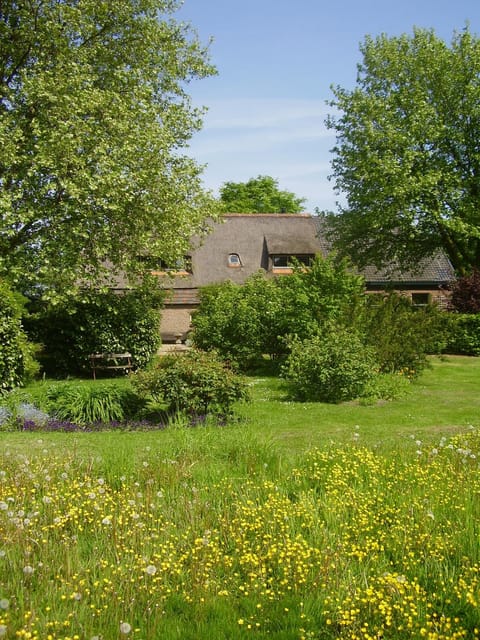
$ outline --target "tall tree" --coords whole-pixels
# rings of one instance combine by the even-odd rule
[[[0,6],[0,273],[16,281],[29,278],[36,283],[65,288],[77,278],[97,278],[107,260],[120,269],[134,270],[136,256],[146,251],[171,260],[184,252],[191,234],[197,231],[211,210],[212,199],[201,190],[201,168],[182,151],[192,134],[200,128],[202,111],[192,107],[186,88],[187,81],[214,73],[206,52],[191,27],[176,21],[173,15],[179,3],[175,0],[4,0]]]
[[[441,250],[445,251],[457,272],[463,274],[480,265],[480,41],[467,29],[454,34],[450,46],[429,30],[415,29],[412,35],[367,37],[361,46],[364,61],[359,65],[356,87],[350,91],[337,86],[333,90],[335,98],[331,103],[340,113],[327,121],[328,126],[336,131],[337,141],[334,148],[333,175],[337,191],[346,194],[346,204],[331,220],[340,249],[360,265],[373,264],[381,267],[395,259],[403,266],[414,266],[422,258]]]
[[[279,189],[278,181],[271,177],[260,175],[256,178],[252,178],[245,183],[225,182],[220,189],[220,202],[223,211],[227,213],[297,213],[304,210],[303,204],[306,199],[297,197],[294,193]]]

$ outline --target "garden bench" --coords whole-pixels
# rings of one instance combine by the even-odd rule
[[[96,380],[96,372],[99,370],[121,370],[128,371],[133,369],[132,360],[132,355],[128,352],[123,353],[97,353],[89,355],[93,376]]]

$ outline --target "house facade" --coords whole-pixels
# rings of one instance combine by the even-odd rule
[[[290,265],[292,258],[307,265],[317,253],[325,257],[329,252],[329,245],[325,237],[323,219],[306,214],[226,214],[221,222],[211,223],[209,231],[203,238],[193,238],[190,253],[172,270],[163,265],[152,265],[152,273],[158,275],[168,292],[161,323],[161,333],[164,344],[184,342],[191,325],[191,317],[199,303],[199,288],[205,285],[229,281],[242,285],[248,277],[262,270],[269,276],[274,277],[291,273]],[[454,272],[447,258],[441,255],[423,262],[416,272],[394,271],[380,271],[370,266],[358,272],[365,277],[367,292],[378,292],[394,289],[411,297],[413,303],[420,306],[434,301],[444,306],[448,298],[446,287],[454,278]]]

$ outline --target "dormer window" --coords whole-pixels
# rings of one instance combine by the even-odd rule
[[[230,253],[228,256],[227,263],[229,267],[241,267],[242,265],[241,260],[239,254],[235,253]]]
[[[306,266],[311,266],[314,259],[314,255],[308,254],[280,254],[276,255],[271,256],[273,270],[280,270],[287,269],[291,270],[294,264],[298,264]]]
[[[191,256],[188,255],[171,262],[153,256],[145,255],[147,256],[142,256],[138,259],[142,262],[146,269],[150,270],[153,275],[158,275],[168,273],[182,275],[192,274],[192,261]]]

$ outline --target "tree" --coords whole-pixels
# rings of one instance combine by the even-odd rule
[[[175,21],[172,16],[179,3],[175,0],[53,0],[5,0],[0,9],[0,245],[0,275],[8,273],[10,279],[64,288],[81,278],[95,280],[108,261],[119,269],[134,272],[137,257],[148,247],[149,253],[171,260],[183,254],[192,233],[199,230],[205,217],[210,214],[213,199],[201,190],[201,167],[181,153],[189,138],[201,125],[201,110],[193,108],[185,88],[187,81],[214,73],[206,52],[190,27]]]
[[[470,274],[459,279],[453,284],[450,302],[452,309],[460,313],[473,314],[480,314],[480,270],[474,269]]]
[[[21,296],[12,292],[6,283],[0,280],[0,394],[13,388],[27,381],[38,372],[38,367],[34,359],[35,346],[29,342],[21,323],[21,318],[24,312],[25,299]]]
[[[222,210],[227,213],[298,213],[304,210],[303,204],[306,199],[297,197],[294,193],[280,190],[277,180],[269,176],[260,176],[253,178],[244,183],[225,182],[220,189],[220,201]]]
[[[392,262],[393,256],[402,267],[416,265],[420,259],[443,249],[460,276],[480,264],[480,40],[466,29],[459,33],[455,33],[449,46],[429,30],[415,29],[411,36],[366,38],[361,48],[363,61],[358,68],[357,86],[351,91],[336,86],[333,90],[336,99],[330,103],[341,112],[327,121],[328,126],[336,131],[337,139],[332,166],[337,191],[345,193],[347,201],[337,216],[331,216],[334,237],[341,252],[347,254],[360,266],[371,264],[381,267]]]

